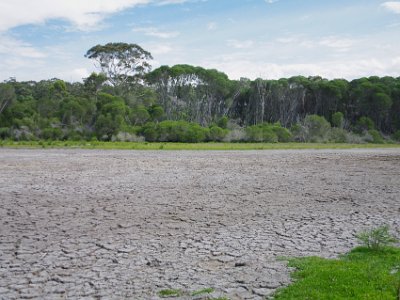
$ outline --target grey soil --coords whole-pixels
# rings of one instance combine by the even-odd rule
[[[169,288],[191,290],[212,287],[216,289],[215,295],[227,295],[232,299],[262,299],[278,288],[289,283],[289,270],[279,257],[314,255],[334,257],[356,245],[355,233],[363,229],[385,224],[390,225],[396,235],[400,235],[400,150],[250,151],[239,152],[169,151],[25,150],[0,149],[0,299],[157,299],[157,292]]]

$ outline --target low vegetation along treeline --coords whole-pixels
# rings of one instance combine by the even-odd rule
[[[151,54],[135,44],[111,43],[92,47],[85,56],[96,61],[100,69],[81,82],[69,83],[57,79],[21,82],[12,79],[0,84],[0,139],[35,140],[41,139],[60,140],[97,140],[184,142],[222,141],[247,142],[319,142],[382,143],[386,140],[400,141],[400,78],[386,77],[370,77],[349,81],[342,79],[329,80],[318,77],[305,77],[299,76],[277,80],[250,79],[231,80],[222,72],[187,65],[165,66],[150,71]]]

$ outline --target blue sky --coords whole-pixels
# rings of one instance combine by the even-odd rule
[[[55,77],[70,81],[79,81],[96,70],[92,62],[84,57],[85,52],[94,45],[115,42],[137,43],[153,54],[153,68],[163,65],[188,64],[217,69],[226,73],[234,80],[241,77],[274,79],[299,75],[309,76],[318,75],[328,78],[341,78],[352,79],[364,76],[400,76],[400,1],[362,0],[335,1],[297,0],[111,0],[1,0],[0,8],[0,81],[14,76],[19,80],[41,80]]]

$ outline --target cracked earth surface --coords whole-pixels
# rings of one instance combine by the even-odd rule
[[[216,289],[215,295],[226,295],[232,299],[263,299],[280,287],[290,282],[289,270],[279,257],[312,255],[335,257],[356,245],[355,233],[363,229],[386,224],[390,225],[396,235],[400,236],[400,150],[316,150],[282,151],[110,151],[88,150],[24,150],[0,149],[0,299],[158,299],[157,292],[169,288],[191,290],[212,287]]]

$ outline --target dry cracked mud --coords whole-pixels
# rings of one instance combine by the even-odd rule
[[[262,299],[290,281],[289,270],[279,257],[312,255],[335,257],[356,245],[355,233],[363,229],[385,224],[390,225],[396,235],[400,235],[400,149],[386,150],[213,151],[111,151],[85,150],[26,150],[0,149],[0,299],[158,299],[157,291],[173,288],[192,291],[209,287],[216,288],[215,295],[226,295],[233,299]]]

